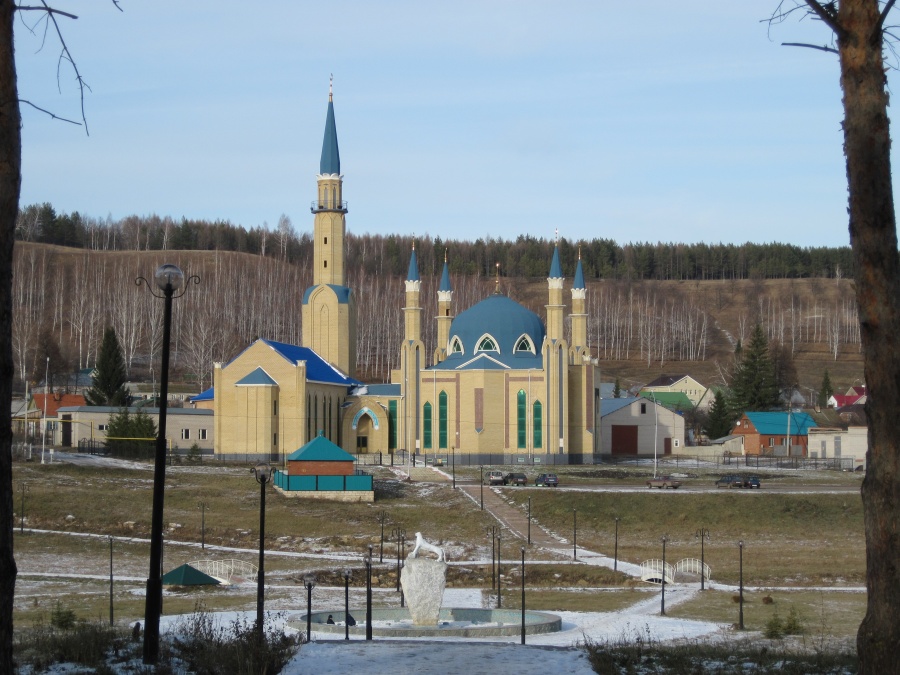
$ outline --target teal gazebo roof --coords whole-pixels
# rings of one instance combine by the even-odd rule
[[[317,437],[289,455],[287,459],[290,461],[337,461],[342,462],[351,461],[355,461],[355,457],[324,437],[324,432],[320,430]]]

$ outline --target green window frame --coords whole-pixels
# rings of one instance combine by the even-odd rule
[[[426,402],[423,407],[423,439],[424,449],[432,449],[432,405],[430,402]]]
[[[527,431],[526,408],[526,394],[524,390],[520,390],[517,394],[517,449],[525,449],[527,446]]]
[[[439,449],[447,449],[448,425],[448,398],[445,391],[441,391],[438,398]]]
[[[390,400],[388,403],[388,450],[394,450],[397,448],[397,400]]]
[[[533,405],[533,449],[542,449],[542,405],[540,401],[535,401]]]

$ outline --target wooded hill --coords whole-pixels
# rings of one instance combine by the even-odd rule
[[[15,250],[13,343],[18,383],[43,381],[47,355],[52,384],[59,385],[70,372],[94,365],[105,325],[115,327],[132,379],[157,380],[163,303],[134,281],[140,275],[150,280],[158,265],[170,261],[201,280],[173,303],[173,379],[188,382],[198,391],[210,386],[213,362],[229,360],[258,336],[300,344],[302,295],[311,282],[310,265],[285,258],[221,251],[103,251],[18,242]],[[587,278],[590,348],[600,364],[605,382],[620,378],[623,388],[647,382],[662,373],[689,373],[705,384],[719,383],[728,378],[735,343],[748,338],[756,321],[760,321],[783,368],[797,368],[794,379],[802,391],[819,388],[826,367],[837,392],[862,378],[859,329],[851,280],[838,278],[748,279],[669,281]],[[385,381],[396,366],[403,333],[404,282],[409,256],[407,248],[401,274],[395,273],[370,238],[355,238],[360,264],[348,264],[348,284],[358,296],[358,378],[375,382]],[[536,279],[496,276],[493,263],[472,274],[451,273],[455,315],[497,289],[544,317],[547,298],[546,272]],[[435,338],[436,294],[441,269],[435,242],[430,257],[417,245],[422,283],[423,325],[426,354],[433,351]],[[574,258],[563,265],[570,289]],[[380,238],[381,246],[392,238]]]

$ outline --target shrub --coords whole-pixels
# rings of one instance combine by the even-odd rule
[[[805,631],[805,629],[802,618],[796,607],[792,605],[789,610],[787,618],[784,623],[784,633],[787,635],[802,635]]]
[[[763,634],[767,639],[782,639],[785,634],[785,623],[781,618],[776,611],[771,618],[767,622]]]
[[[76,620],[76,615],[73,610],[63,607],[60,601],[57,600],[56,604],[51,613],[50,622],[52,627],[59,630],[70,630],[75,626]]]

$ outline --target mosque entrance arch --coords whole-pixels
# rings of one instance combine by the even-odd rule
[[[377,444],[377,438],[380,426],[377,419],[369,408],[365,407],[354,416],[351,427],[355,433],[355,445],[357,454],[366,454],[373,451]]]

